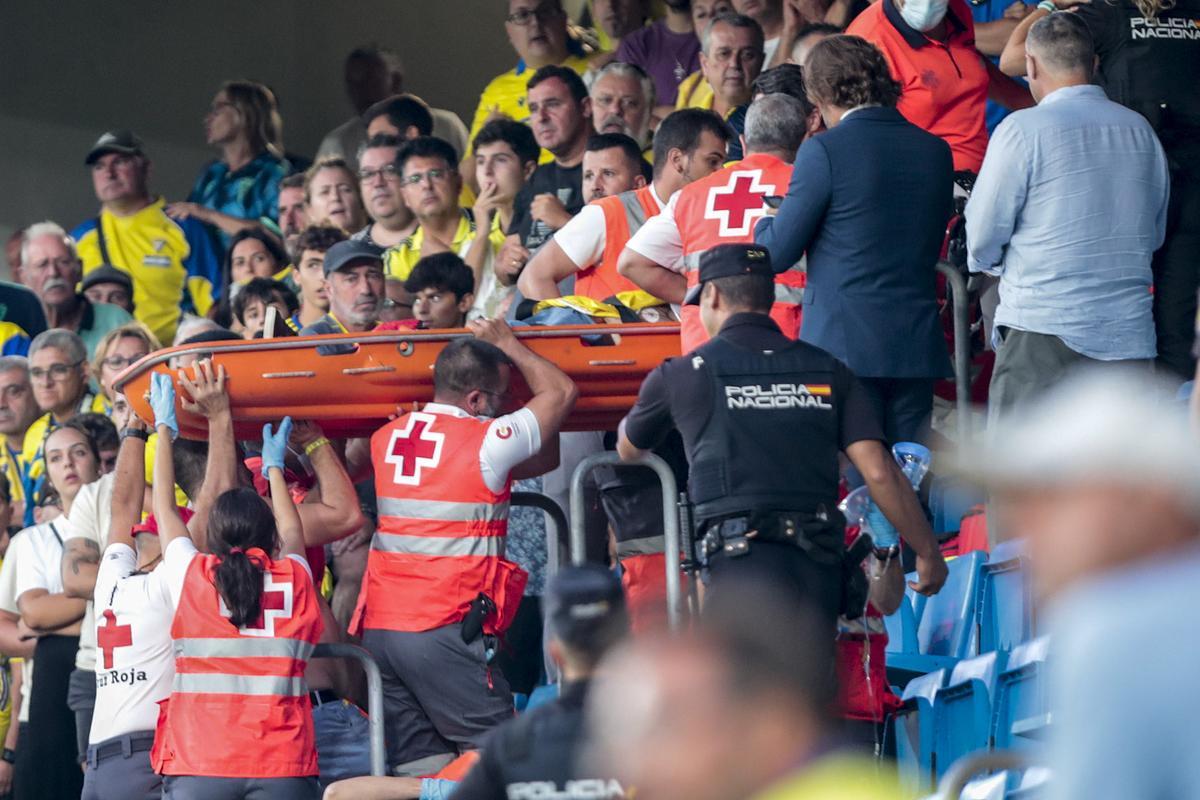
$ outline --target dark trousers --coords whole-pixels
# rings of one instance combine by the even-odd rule
[[[830,640],[835,635],[836,621],[841,604],[842,574],[840,565],[826,565],[815,562],[800,548],[791,544],[771,542],[751,541],[748,552],[744,555],[732,556],[719,552],[709,557],[705,597],[705,603],[710,602],[727,587],[755,583],[770,586],[819,611],[828,624]]]
[[[935,380],[931,378],[859,378],[882,426],[889,445],[904,441],[923,442],[928,438],[930,417],[932,412]]]
[[[163,796],[164,800],[242,800],[249,797],[255,800],[318,800],[322,792],[317,777],[269,778],[234,778],[199,776],[165,776]]]
[[[89,746],[86,753],[87,771],[85,776],[82,800],[158,800],[162,795],[162,778],[153,771],[150,761],[150,750],[154,737],[154,731],[144,731],[117,737]],[[120,752],[112,752],[113,746],[120,746]]]
[[[75,718],[67,703],[69,681],[78,647],[78,636],[47,635],[39,638],[35,649],[36,677],[30,699],[28,729],[23,729],[14,772],[14,797],[18,800],[59,800],[80,797],[83,785],[83,774],[76,756]]]
[[[70,674],[67,704],[75,715],[78,756],[80,764],[87,760],[90,732],[96,697],[96,676],[94,671],[81,670],[77,668]]]
[[[1197,307],[1197,291],[1200,286],[1200,142],[1185,140],[1175,143],[1165,142],[1171,170],[1171,184],[1165,242],[1152,259],[1155,287],[1153,306],[1156,327],[1159,367],[1181,380],[1189,380],[1193,377],[1196,363],[1192,353]]]

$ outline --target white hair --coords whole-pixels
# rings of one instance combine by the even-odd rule
[[[28,262],[30,243],[36,238],[47,236],[53,236],[59,238],[70,253],[73,259],[78,260],[75,242],[63,227],[52,221],[44,221],[30,225],[24,230],[20,253],[20,259],[22,266]]]

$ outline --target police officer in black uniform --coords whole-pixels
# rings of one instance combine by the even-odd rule
[[[689,290],[684,303],[700,306],[701,320],[713,339],[685,356],[665,362],[645,379],[637,403],[620,426],[618,448],[624,458],[634,457],[657,445],[672,428],[678,429],[684,441],[690,467],[689,490],[708,565],[709,591],[718,590],[724,576],[742,572],[767,573],[805,595],[827,613],[830,626],[844,603],[844,520],[838,511],[839,453],[843,451],[863,476],[876,503],[917,554],[917,591],[933,595],[945,581],[946,566],[917,498],[888,451],[872,404],[848,367],[818,347],[786,338],[768,314],[775,295],[769,251],[755,244],[731,244],[714,247],[700,256],[699,284]]]
[[[611,775],[594,774],[579,763],[585,736],[584,703],[593,671],[605,653],[628,633],[628,620],[621,584],[612,572],[596,564],[564,568],[551,580],[546,597],[546,618],[550,628],[549,653],[559,666],[563,680],[558,700],[532,710],[496,729],[483,747],[480,759],[453,793],[454,800],[499,800],[548,797],[585,800],[618,800],[627,797],[625,787]]]

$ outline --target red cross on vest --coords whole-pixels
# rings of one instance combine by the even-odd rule
[[[110,609],[106,609],[102,614],[105,624],[97,629],[97,643],[103,654],[104,669],[113,669],[114,649],[132,645],[132,630],[130,625],[117,625],[115,613]]]
[[[252,625],[246,625],[238,630],[244,635],[270,637],[275,636],[275,624],[277,619],[284,620],[291,618],[293,611],[293,587],[291,583],[276,583],[270,572],[264,572],[264,589],[260,599],[260,613]],[[223,599],[218,594],[220,615],[230,617],[231,613]]]
[[[435,415],[419,412],[412,412],[405,426],[393,432],[386,451],[385,462],[394,465],[394,482],[403,485],[420,485],[423,467],[435,468],[439,464],[445,436],[440,432],[432,431]]]
[[[762,173],[758,170],[735,170],[730,173],[730,181],[725,185],[711,189],[708,195],[704,214],[705,218],[718,220],[720,236],[749,236],[757,219],[765,215],[767,209],[763,198],[776,192],[775,187],[761,182]]]

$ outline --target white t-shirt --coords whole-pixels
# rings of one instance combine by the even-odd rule
[[[0,609],[15,615],[19,615],[16,588],[16,580],[18,565],[18,548],[13,545],[23,536],[19,533],[12,538],[0,569]],[[30,657],[23,660],[22,679],[22,702],[18,722],[29,722],[29,700],[31,693],[34,660]]]
[[[60,540],[70,527],[61,517],[53,521],[33,526],[22,531],[11,540],[4,565],[12,564],[11,595],[4,598],[4,608],[18,614],[17,601],[22,594],[33,589],[44,589],[51,594],[63,593],[61,566],[63,550]],[[22,690],[22,705],[19,721],[27,722],[33,682],[32,678],[34,661],[31,657],[24,662]]]
[[[606,246],[606,225],[602,208],[594,203],[589,203],[565,225],[556,232],[553,239],[580,271],[600,263]],[[659,213],[665,206],[653,189],[650,193]]]
[[[680,273],[684,273],[682,239],[674,216],[680,191],[673,194],[662,212],[651,218],[631,237],[626,247],[659,265]]]
[[[174,674],[174,655],[170,630],[184,577],[196,549],[190,539],[181,537],[172,541],[161,564],[149,574],[138,573],[136,552],[125,543],[114,543],[105,550],[98,570],[94,602],[98,624],[91,627],[92,640],[102,642],[95,667],[97,691],[89,743],[96,744],[114,737],[138,731],[154,731],[159,711],[157,703],[170,695]]]
[[[763,48],[764,52],[763,68],[765,69],[770,63],[775,54],[778,49],[780,42],[779,36],[773,38],[764,40]]]
[[[493,492],[501,492],[508,481],[508,477],[513,468],[535,455],[541,448],[540,428],[534,413],[525,407],[514,412],[492,420],[479,454],[481,472],[486,486]],[[447,415],[462,418],[469,416],[467,412],[456,406],[437,403],[429,403],[421,410],[426,413]]]
[[[70,538],[85,538],[94,542],[101,552],[106,548],[111,520],[111,504],[116,472],[104,475],[98,480],[81,487],[71,507],[67,529],[60,531],[65,541]],[[81,628],[79,640],[79,648],[76,659],[76,668],[85,671],[95,670],[96,655],[95,622],[93,603],[89,601]]]

